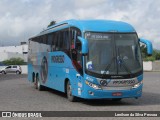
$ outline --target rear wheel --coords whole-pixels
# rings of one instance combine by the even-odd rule
[[[20,71],[16,71],[16,74],[21,74],[21,72]]]
[[[72,95],[72,90],[71,85],[69,80],[67,83],[67,86],[66,91],[67,89],[66,93],[67,91],[67,96],[68,100],[72,102],[76,101],[76,97]]]
[[[40,82],[38,75],[36,78],[37,83],[36,81],[37,85],[37,89],[40,91],[44,90],[43,89],[43,87]]]

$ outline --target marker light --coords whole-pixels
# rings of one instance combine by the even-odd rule
[[[95,89],[101,89],[101,87],[97,85],[87,81],[85,81],[86,84],[91,87]]]

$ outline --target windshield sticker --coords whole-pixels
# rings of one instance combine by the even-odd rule
[[[86,65],[87,69],[92,70],[93,70],[93,66],[92,61],[89,61],[89,63],[88,61]]]

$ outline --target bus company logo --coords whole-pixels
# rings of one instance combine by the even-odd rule
[[[103,86],[107,86],[107,84],[108,84],[106,80],[100,80],[100,84]]]
[[[113,84],[116,84],[121,85],[119,84],[126,85],[130,85],[135,84],[135,80],[117,80],[113,81]]]
[[[55,63],[64,63],[64,59],[65,59],[64,55],[55,55],[57,56],[52,56],[52,62]]]
[[[47,79],[48,69],[48,65],[47,58],[44,56],[41,63],[41,74],[42,82],[45,83]]]
[[[100,80],[100,84],[103,86],[107,86],[111,81],[111,79],[107,79],[109,80]]]

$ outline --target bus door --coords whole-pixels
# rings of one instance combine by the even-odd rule
[[[73,38],[71,42],[71,56],[72,62],[74,66],[78,72],[78,73],[82,75],[83,74],[82,69],[82,65],[83,67],[82,63],[82,59],[81,48],[81,43],[77,38],[78,34],[79,35],[78,31],[74,30],[71,31]]]

